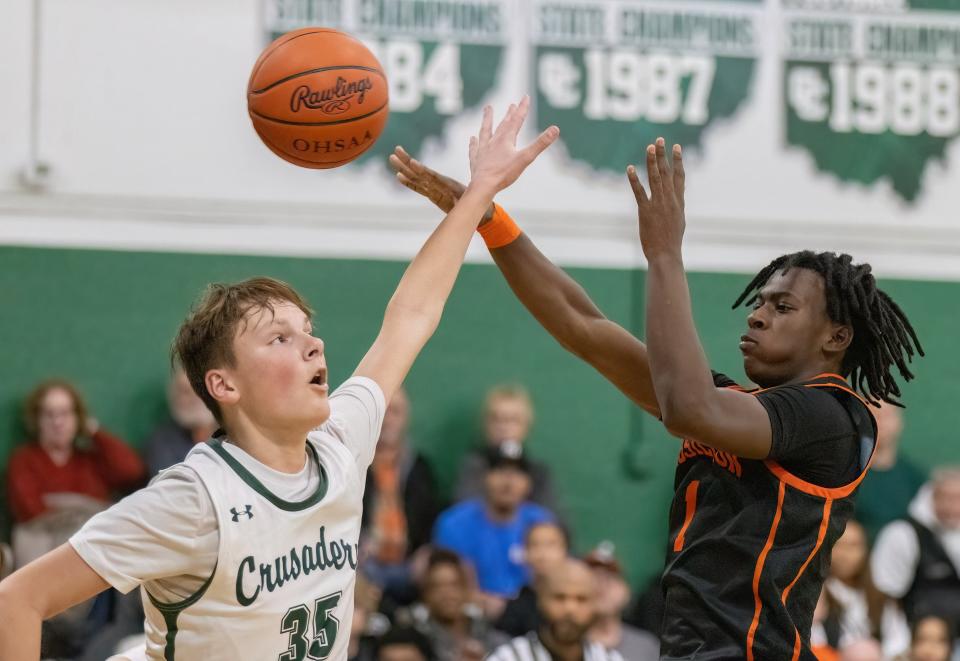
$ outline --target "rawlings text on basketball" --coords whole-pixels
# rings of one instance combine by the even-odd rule
[[[291,110],[296,113],[303,107],[331,114],[339,114],[349,109],[351,100],[356,96],[356,102],[362,105],[367,91],[374,88],[370,76],[351,82],[339,76],[334,85],[325,89],[314,91],[307,85],[301,85],[295,89],[291,97]]]

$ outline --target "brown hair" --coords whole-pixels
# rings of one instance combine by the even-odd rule
[[[233,284],[216,283],[208,285],[201,298],[181,325],[172,347],[172,362],[182,365],[194,391],[203,401],[222,426],[223,422],[220,406],[206,389],[205,376],[209,370],[225,366],[231,367],[235,365],[233,342],[241,326],[245,327],[248,316],[263,309],[274,313],[274,304],[288,302],[298,307],[309,317],[313,313],[300,295],[287,283],[268,277],[257,277]]]
[[[39,440],[39,421],[40,411],[44,400],[49,392],[56,389],[64,390],[69,394],[73,402],[74,412],[77,418],[77,434],[83,434],[87,428],[88,416],[86,405],[79,391],[71,382],[61,378],[51,378],[40,383],[29,393],[24,402],[23,413],[23,418],[26,430],[31,439],[35,441]]]

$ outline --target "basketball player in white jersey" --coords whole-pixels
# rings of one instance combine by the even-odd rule
[[[405,273],[387,307],[379,335],[350,378],[328,397],[324,343],[312,334],[309,309],[296,292],[281,282],[261,277],[233,285],[213,285],[181,327],[174,348],[193,385],[221,424],[222,434],[192,450],[188,458],[90,522],[66,544],[0,582],[0,660],[19,661],[39,658],[41,622],[112,586],[125,593],[141,585],[146,613],[146,659],[257,661],[345,660],[351,624],[363,487],[386,406],[437,325],[474,230],[496,193],[510,185],[559,134],[553,126],[525,149],[514,146],[530,103],[526,97],[493,131],[490,108],[485,109],[479,135],[470,141],[471,184],[457,205],[431,235]]]

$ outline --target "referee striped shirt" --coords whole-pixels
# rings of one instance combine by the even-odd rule
[[[535,631],[524,636],[515,638],[495,650],[487,657],[487,661],[553,661],[553,657],[540,641]],[[583,661],[624,661],[620,653],[614,650],[609,651],[599,644],[587,642],[584,646]]]

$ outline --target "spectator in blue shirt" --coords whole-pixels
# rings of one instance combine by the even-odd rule
[[[539,522],[553,520],[554,516],[549,510],[527,501],[532,485],[529,462],[518,443],[507,442],[487,449],[483,496],[464,501],[443,512],[438,519],[434,532],[435,545],[449,549],[459,554],[473,566],[481,592],[493,598],[484,606],[489,616],[496,616],[507,598],[512,598],[529,579],[524,561],[524,540],[527,530]]]

